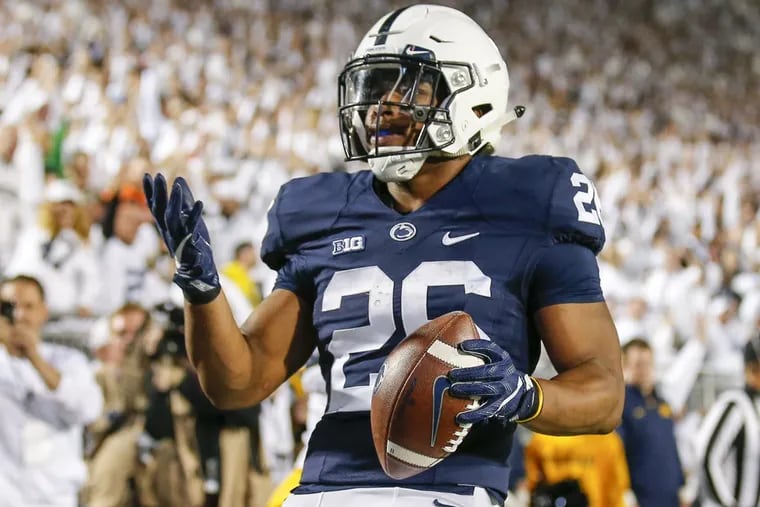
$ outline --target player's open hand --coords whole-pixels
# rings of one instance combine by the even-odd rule
[[[458,347],[464,352],[483,358],[487,363],[481,366],[453,369],[448,376],[452,383],[449,393],[454,396],[466,398],[478,398],[481,403],[480,407],[459,414],[456,421],[461,424],[470,424],[484,421],[490,418],[494,418],[503,422],[526,422],[533,419],[539,414],[542,407],[543,396],[537,382],[528,375],[517,370],[508,352],[490,340],[476,339],[463,342]]]
[[[217,271],[213,258],[208,230],[202,218],[203,202],[195,200],[187,183],[182,177],[176,178],[169,194],[164,176],[160,173],[154,178],[148,174],[144,175],[143,186],[148,204],[160,234],[177,265],[174,281],[183,291],[187,300],[195,304],[204,304],[214,299],[221,290]]]

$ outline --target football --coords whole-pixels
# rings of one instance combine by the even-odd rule
[[[371,425],[374,444],[380,462],[385,473],[395,479],[405,479],[430,468],[454,452],[467,434],[469,427],[457,424],[455,418],[459,413],[479,406],[477,400],[456,398],[447,393],[450,385],[447,375],[451,369],[485,364],[483,359],[460,351],[456,346],[463,341],[480,337],[472,318],[465,312],[457,311],[445,314],[425,324],[407,337],[393,349],[379,370],[373,391],[371,410]]]

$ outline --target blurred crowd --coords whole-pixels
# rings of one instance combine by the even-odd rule
[[[217,263],[237,317],[242,320],[273,284],[273,274],[255,258],[266,225],[264,212],[281,184],[291,178],[319,171],[356,170],[344,162],[336,115],[336,76],[365,29],[400,1],[146,0],[0,0],[0,271],[6,278],[23,273],[41,280],[50,314],[45,339],[69,344],[87,353],[106,397],[100,422],[89,431],[89,459],[95,473],[110,474],[108,466],[94,459],[114,432],[125,437],[120,443],[144,465],[163,439],[178,440],[174,424],[145,424],[152,410],[181,416],[205,414],[191,373],[184,362],[171,307],[181,305],[181,294],[170,283],[173,269],[151,224],[140,183],[144,171],[185,176],[204,204]],[[605,0],[467,0],[441,2],[469,13],[494,37],[509,64],[511,104],[527,106],[525,117],[507,128],[498,154],[514,157],[534,153],[570,156],[595,180],[609,242],[600,257],[602,284],[623,342],[642,337],[653,349],[656,366],[683,434],[687,435],[720,392],[742,384],[742,348],[760,324],[760,113],[755,95],[760,87],[760,56],[757,51],[760,10],[753,0],[638,0],[624,3]],[[252,450],[240,465],[276,482],[288,472],[301,441],[293,435],[305,419],[301,389],[291,384],[253,413],[212,415],[217,425]],[[219,438],[211,437],[216,447],[189,454],[219,457]],[[197,462],[198,477],[215,477],[208,462]],[[687,364],[690,373],[674,380],[673,365]],[[219,495],[211,479],[198,488]],[[182,506],[201,502],[184,498]]]

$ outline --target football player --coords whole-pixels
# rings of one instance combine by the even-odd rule
[[[145,177],[145,191],[159,229],[178,266],[174,280],[185,293],[188,352],[209,398],[219,406],[232,409],[260,402],[297,370],[317,347],[330,401],[311,438],[300,484],[286,502],[286,507],[365,505],[501,505],[506,495],[509,470],[507,463],[515,424],[525,424],[534,431],[563,435],[612,432],[620,419],[624,393],[618,337],[600,288],[596,257],[606,240],[594,186],[571,159],[536,155],[517,159],[492,156],[503,126],[523,111],[508,107],[508,66],[493,41],[473,20],[455,9],[431,5],[415,5],[389,12],[370,29],[339,77],[339,120],[347,160],[365,160],[370,169],[352,174],[328,173],[293,180],[283,186],[268,212],[269,227],[260,252],[265,263],[279,272],[274,290],[239,329],[220,288],[200,201],[195,201],[185,181],[178,177],[169,192],[163,176]],[[373,381],[387,354],[405,337],[428,320],[453,310],[465,310],[476,322],[482,339],[463,343],[462,351],[487,359],[485,366],[452,370],[452,396],[480,397],[480,407],[458,415],[459,424],[473,426],[456,452],[431,469],[401,482],[384,475],[374,451],[369,412]],[[532,379],[542,340],[559,375],[551,379]]]

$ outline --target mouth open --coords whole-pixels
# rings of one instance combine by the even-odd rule
[[[405,146],[409,141],[408,125],[402,128],[401,126],[395,127],[381,127],[378,131],[370,130],[368,133],[369,140],[372,145],[383,146]]]
[[[377,132],[377,136],[375,138],[378,146],[399,146],[404,145],[407,139],[406,133],[403,134],[395,132],[391,130],[383,129]]]

